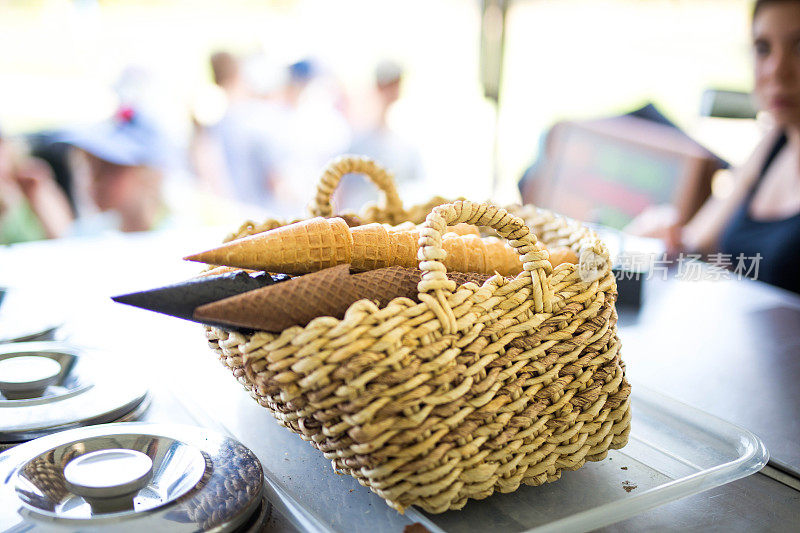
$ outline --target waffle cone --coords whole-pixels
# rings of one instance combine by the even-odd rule
[[[442,240],[442,247],[448,253],[443,262],[448,271],[477,272],[488,274],[495,272],[507,277],[515,276],[522,271],[522,264],[516,251],[502,240],[492,237],[481,238],[474,236],[456,236],[451,234]]]
[[[480,272],[487,273],[493,270],[487,266],[487,258],[483,249],[485,245],[484,241],[479,236],[468,234],[457,239],[462,242],[465,249],[466,271],[473,272]]]
[[[484,253],[487,270],[495,270],[503,276],[515,276],[523,271],[523,265],[517,252],[503,240],[492,237],[484,240]]]
[[[419,230],[400,232],[392,234],[392,239],[390,253],[392,264],[401,266],[405,268],[414,269],[418,268],[419,264],[419,260],[417,256],[419,236]]]
[[[204,271],[197,274],[198,277],[204,277],[220,275],[221,274],[234,273],[242,270],[238,268],[234,267],[222,266],[218,266]],[[250,270],[243,270],[248,273],[252,273],[256,271]]]
[[[459,236],[453,233],[443,234],[442,247],[446,252],[446,256],[443,262],[448,271],[458,271],[465,272],[472,271],[467,268],[469,265],[469,244],[466,239]]]
[[[203,305],[284,281],[288,276],[280,274],[274,276],[264,273],[251,275],[244,271],[240,270],[233,272],[228,272],[200,277],[164,287],[111,297],[116,302],[188,320],[194,320],[193,315],[195,309]]]
[[[476,226],[464,223],[458,223],[451,226],[447,226],[445,233],[453,233],[457,235],[473,235],[480,236],[480,231]],[[419,227],[411,222],[407,221],[395,226],[386,226],[390,233],[410,231],[418,231]]]
[[[356,271],[364,271],[373,270],[386,267],[392,265],[390,250],[390,235],[385,226],[375,223],[356,227],[351,229],[353,243],[352,260],[352,269]]]
[[[185,259],[209,264],[230,266],[247,269],[262,270],[292,274],[300,274],[323,269],[336,265],[350,262],[352,247],[352,237],[345,221],[339,218],[322,219],[318,217],[232,241],[220,247],[204,252],[186,257]]]
[[[413,223],[409,221],[406,221],[394,226],[385,224],[384,225],[389,233],[405,232],[418,230],[418,226]]]
[[[417,285],[421,277],[421,271],[394,266],[351,275],[350,266],[345,264],[295,278],[284,282],[205,305],[196,309],[194,315],[196,320],[222,323],[238,327],[277,332],[296,325],[304,326],[316,317],[329,316],[342,319],[351,304],[362,299],[376,300],[381,308],[397,297],[417,299]],[[476,274],[454,273],[447,275],[459,285],[468,282],[483,284],[489,276]]]
[[[453,233],[464,236],[467,235],[471,235],[480,236],[479,229],[475,226],[470,224],[462,223],[458,223],[452,226],[448,226],[446,230],[449,233]]]
[[[549,251],[549,258],[553,267],[563,263],[568,263],[577,264],[579,260],[578,255],[570,248],[566,246],[559,246],[561,247],[556,247]]]
[[[351,228],[340,218],[316,218],[288,225],[230,242],[218,248],[190,256],[185,259],[217,265],[298,275],[317,271],[341,264],[350,263],[354,271],[369,271],[394,265],[412,269],[418,266],[418,251],[419,231],[391,229],[381,224],[372,224]],[[461,272],[498,273],[505,276],[513,276],[521,272],[522,266],[517,252],[503,241],[493,237],[481,238],[475,235],[459,235],[449,231],[443,238],[443,247],[447,254],[444,263],[448,270]]]

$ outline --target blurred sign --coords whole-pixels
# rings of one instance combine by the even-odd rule
[[[680,222],[688,220],[699,208],[709,195],[711,179],[719,164],[713,155],[676,129],[631,116],[593,121],[560,123],[553,128],[549,138],[547,163],[542,176],[540,205],[577,219],[621,229],[649,205],[672,204],[678,209]]]

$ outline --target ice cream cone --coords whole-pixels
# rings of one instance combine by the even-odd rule
[[[442,245],[447,254],[443,262],[448,271],[473,272],[479,272],[489,274],[496,272],[507,277],[514,276],[522,271],[522,264],[518,253],[503,241],[493,237],[480,238],[475,236],[469,235],[465,236],[452,236],[443,239]]]
[[[458,223],[452,226],[448,226],[446,230],[449,233],[454,233],[458,235],[471,235],[480,236],[480,230],[475,226],[470,224],[462,223]]]
[[[224,266],[217,266],[204,271],[197,274],[199,277],[203,277],[214,276],[222,274],[240,272],[253,273],[257,271],[252,270],[242,269],[234,267]]]
[[[470,243],[465,239],[453,233],[443,235],[442,242],[442,246],[446,252],[446,256],[443,262],[445,266],[448,270],[467,271],[470,256],[469,249],[471,244],[474,246],[477,243]]]
[[[482,249],[484,242],[480,237],[472,234],[467,234],[457,239],[464,243],[466,250],[466,270],[470,272],[487,272],[487,258]],[[509,248],[509,249],[518,260],[518,256],[514,250]]]
[[[342,218],[314,218],[232,241],[220,247],[184,258],[186,259],[210,264],[291,274],[302,274],[350,262],[353,242],[350,230]]]
[[[419,229],[417,225],[409,221],[408,221],[392,226],[393,225],[383,224],[390,233],[403,232],[414,231]]]
[[[417,230],[408,231],[393,233],[390,245],[390,256],[392,260],[392,264],[401,266],[406,268],[415,269],[419,267],[419,260],[417,256],[419,246],[418,243],[420,236]]]
[[[197,307],[279,282],[289,278],[281,274],[273,276],[264,273],[253,275],[240,270],[235,272],[229,272],[216,275],[202,277],[159,288],[117,296],[111,298],[117,302],[184,319],[194,321],[193,314]],[[213,322],[211,325],[220,325]]]
[[[381,224],[371,224],[348,229],[344,220],[317,218],[292,224],[230,242],[218,248],[190,256],[185,259],[218,265],[291,274],[303,274],[318,271],[338,264],[351,263],[354,271],[364,271],[396,265],[412,269],[418,266],[419,230],[391,231]],[[497,272],[505,276],[512,276],[521,272],[522,266],[517,252],[503,241],[493,237],[481,238],[474,235],[459,236],[449,232],[441,243],[448,256],[443,262],[449,271],[491,273]]]
[[[579,259],[577,254],[570,248],[566,246],[560,246],[549,251],[549,258],[553,267],[563,263],[568,263],[577,264]]]
[[[349,265],[340,265],[317,272],[294,278],[286,282],[259,289],[205,305],[196,309],[194,315],[197,320],[217,322],[234,326],[277,332],[295,325],[304,326],[318,316],[330,316],[342,319],[351,304],[361,299],[375,300],[381,308],[397,297],[405,297],[417,300],[417,285],[421,277],[421,271],[417,269],[408,269],[396,266],[352,274]],[[476,274],[452,273],[448,276],[459,285],[471,281],[481,285],[489,276]]]
[[[352,269],[358,271],[364,271],[382,268],[392,265],[390,249],[390,237],[386,227],[380,224],[374,223],[352,228],[351,232],[353,244],[352,253]]]

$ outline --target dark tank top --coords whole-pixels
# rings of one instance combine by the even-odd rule
[[[742,204],[733,216],[720,238],[719,246],[721,254],[731,254],[731,264],[738,273],[796,292],[800,294],[800,213],[783,219],[766,221],[754,220],[749,213],[751,202],[768,169],[780,151],[786,145],[787,139],[783,133],[777,140],[765,161],[758,177]],[[760,253],[760,260],[755,259]],[[755,268],[757,262],[757,273]]]

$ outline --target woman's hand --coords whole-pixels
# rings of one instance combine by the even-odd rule
[[[667,204],[648,206],[626,226],[623,231],[633,235],[659,239],[664,242],[667,253],[671,255],[676,254],[683,249],[681,236],[682,230],[677,211],[674,206]]]

